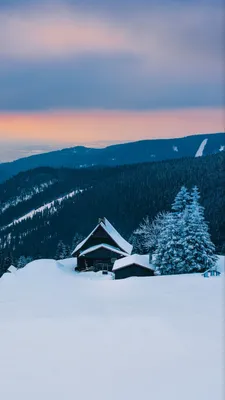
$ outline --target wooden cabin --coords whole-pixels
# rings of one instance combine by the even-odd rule
[[[114,273],[115,277],[115,279],[122,279],[134,276],[139,277],[149,276],[153,276],[154,274],[154,270],[151,264],[149,264],[149,256],[143,255],[134,254],[123,258],[124,259],[118,259],[114,264],[112,272]]]
[[[72,254],[73,257],[77,257],[77,265],[76,270],[81,271],[87,270],[100,271],[98,270],[112,271],[113,266],[116,260],[123,258],[131,254],[132,250],[132,245],[127,242],[118,232],[105,217],[99,220],[97,225],[89,235],[80,243],[76,247]]]

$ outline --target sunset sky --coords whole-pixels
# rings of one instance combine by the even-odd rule
[[[176,137],[195,133],[218,132],[224,131],[224,82],[223,37],[224,5],[222,0],[59,0],[0,0],[0,147],[5,150],[26,144],[30,146],[40,144],[52,147],[81,144],[99,146],[110,143],[158,137]]]

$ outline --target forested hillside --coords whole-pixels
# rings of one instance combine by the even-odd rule
[[[205,208],[205,215],[210,227],[210,231],[218,252],[224,252],[225,228],[224,206],[225,200],[224,169],[225,155],[223,151],[218,154],[199,158],[190,158],[109,168],[94,168],[77,170],[45,168],[40,168],[22,173],[0,185],[1,212],[0,217],[0,229],[1,251],[16,259],[21,255],[30,256],[36,258],[55,257],[58,243],[61,239],[68,249],[72,247],[73,239],[78,234],[82,236],[87,235],[96,224],[99,217],[106,216],[125,237],[129,238],[132,232],[138,225],[142,218],[148,215],[151,219],[160,211],[169,209],[176,194],[182,185],[190,188],[195,185],[199,187],[202,203]]]
[[[88,148],[81,146],[60,150],[19,159],[13,162],[5,163],[0,164],[0,183],[20,172],[43,166],[57,168],[61,167],[74,168],[85,168],[93,166],[112,166],[157,161],[187,157],[198,157],[217,153],[225,149],[225,137],[224,133],[216,133],[212,134],[194,135],[181,138],[144,140],[135,142],[113,145],[103,148]]]

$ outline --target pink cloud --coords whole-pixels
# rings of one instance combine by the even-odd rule
[[[181,76],[188,75],[197,76],[200,80],[210,72],[221,77],[223,73],[223,44],[221,39],[223,30],[223,10],[219,7],[201,2],[197,4],[193,3],[171,4],[169,8],[165,5],[156,5],[141,11],[136,15],[127,15],[126,20],[113,19],[108,15],[82,12],[76,8],[59,2],[53,6],[41,1],[38,7],[16,8],[9,13],[0,11],[0,56],[12,59],[32,60],[41,61],[51,58],[64,58],[88,53],[92,54],[121,52],[130,54],[138,58],[141,62],[141,69],[150,74],[158,74],[162,72],[166,77],[177,74]],[[213,26],[213,35],[212,29],[208,26]]]
[[[29,59],[36,60],[90,52],[104,52],[125,50],[129,46],[129,42],[126,38],[123,30],[107,21],[103,19],[88,15],[83,14],[67,7],[58,5],[51,9],[50,7],[44,6],[36,8],[29,8],[25,10],[15,10],[9,14],[7,13],[0,13],[0,41],[0,56],[2,55],[10,58]]]

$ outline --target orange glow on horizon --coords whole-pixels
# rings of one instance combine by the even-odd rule
[[[69,143],[74,142],[83,144],[101,141],[115,142],[139,140],[144,139],[157,138],[180,137],[192,134],[203,133],[224,132],[224,109],[202,108],[200,109],[192,109],[157,111],[106,111],[102,110],[84,111],[61,111],[22,113],[17,112],[13,113],[8,112],[4,113],[0,113],[0,139],[15,140],[28,140],[62,142]]]

